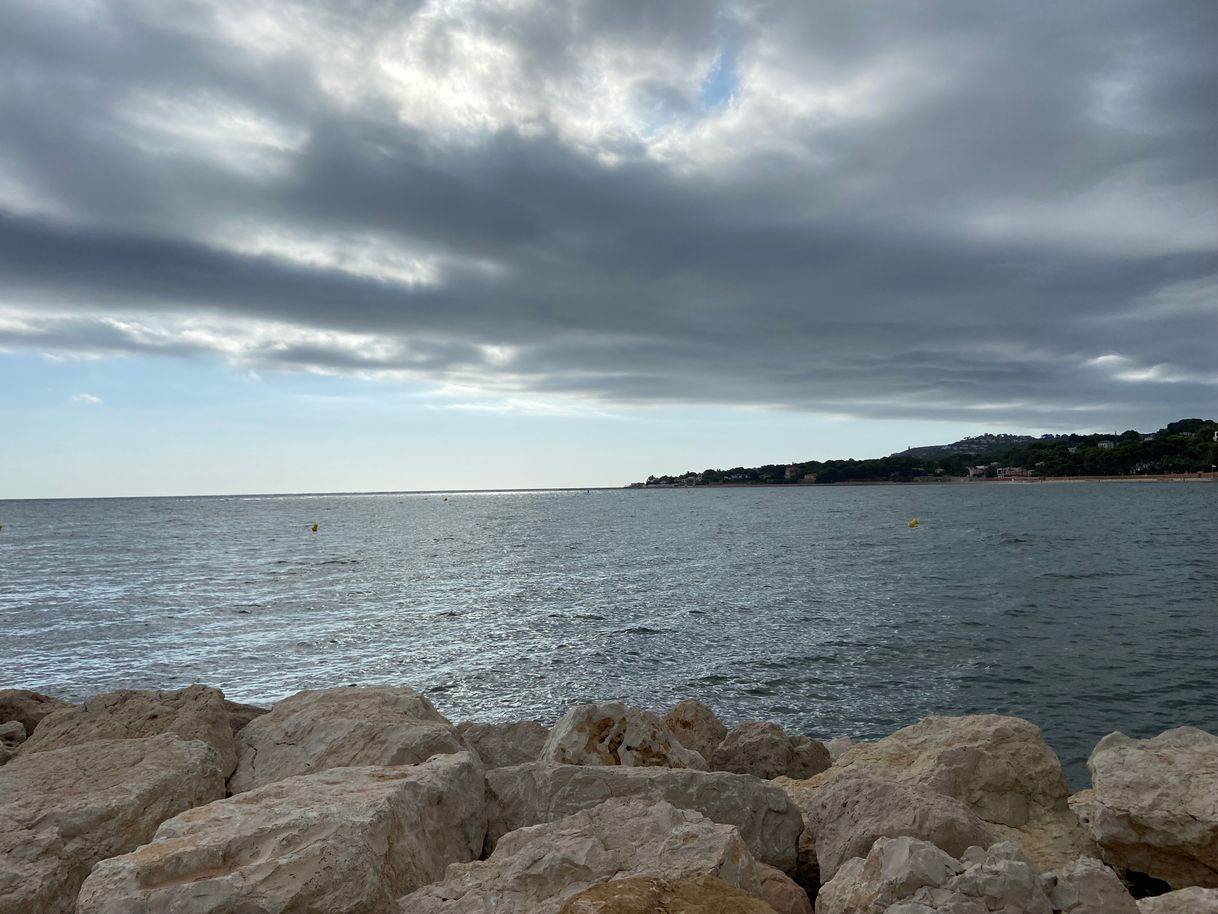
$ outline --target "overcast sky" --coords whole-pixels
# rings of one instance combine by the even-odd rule
[[[1179,417],[1218,415],[1218,3],[1201,2],[713,2],[700,0],[349,2],[245,0],[0,0],[0,496],[621,484],[651,472],[882,453],[984,431],[1151,430]]]

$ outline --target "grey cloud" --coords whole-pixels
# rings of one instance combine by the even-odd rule
[[[231,45],[218,28],[224,5],[191,5],[171,18],[162,5],[110,4],[102,29],[33,3],[12,4],[0,42],[0,180],[9,170],[44,211],[0,212],[1,299],[38,325],[0,331],[0,344],[63,352],[199,354],[205,342],[136,333],[107,319],[271,321],[315,334],[280,346],[251,345],[241,357],[263,367],[406,372],[440,382],[456,375],[543,393],[577,394],[612,403],[737,403],[878,417],[975,418],[1051,428],[1154,422],[1213,411],[1218,309],[1154,312],[1150,302],[1178,284],[1218,279],[1218,181],[1212,160],[1218,115],[1218,24],[1213,4],[1072,3],[1055,10],[974,5],[772,4],[735,8],[640,2],[544,4],[534,13],[485,12],[477,27],[521,52],[523,91],[576,78],[584,46],[661,49],[680,61],[710,60],[729,37],[744,75],[770,65],[813,93],[900,67],[913,68],[872,113],[757,126],[789,142],[698,168],[647,155],[645,139],[610,138],[613,161],[570,141],[557,125],[452,138],[403,122],[392,99],[374,94],[343,105],[326,94],[321,65],[297,48],[259,55]],[[239,105],[301,136],[266,169],[234,169],[179,148],[159,150],[125,119],[133,99],[152,91]],[[287,258],[237,243],[284,227],[302,238],[373,237],[436,260],[436,279],[413,286]],[[418,13],[419,4],[326,7],[317,2],[299,14],[358,54]],[[639,105],[683,121],[698,116],[689,88],[652,76],[633,87]],[[1016,214],[1035,204],[1045,232],[977,232],[978,214]],[[1174,382],[1121,380],[1115,369],[1086,361],[1113,352],[1139,370],[1161,365]],[[1117,203],[1071,229],[1094,194],[1115,188]],[[366,335],[379,343],[365,352],[325,341],[328,332]],[[1111,221],[1128,222],[1131,240],[1109,243]],[[1180,200],[1178,212],[1148,212],[1162,199]],[[510,347],[510,355],[490,360],[485,347]],[[446,54],[442,30],[427,53]],[[1152,217],[1163,231],[1136,231]]]

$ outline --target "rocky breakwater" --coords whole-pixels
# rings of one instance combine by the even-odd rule
[[[1140,742],[1116,733],[1101,742],[1092,758],[1093,789],[1068,799],[1057,760],[1031,723],[1004,717],[930,718],[876,743],[844,746],[837,759],[817,740],[758,721],[727,728],[706,705],[687,700],[665,714],[613,702],[577,705],[550,728],[536,721],[451,723],[422,695],[408,688],[346,688],[302,692],[265,709],[230,702],[216,689],[193,686],[176,692],[115,692],[73,706],[29,691],[0,693],[0,914],[754,914],[1171,914],[1218,911],[1215,850],[1218,738],[1188,728]]]

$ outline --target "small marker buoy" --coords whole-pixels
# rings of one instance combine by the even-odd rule
[[[908,527],[911,529],[915,528],[919,526],[919,522],[917,518],[913,518],[908,523]]]
[[[318,532],[319,526],[317,523],[313,523],[310,528],[312,533],[316,533]]]

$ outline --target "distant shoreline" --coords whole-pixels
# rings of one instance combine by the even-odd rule
[[[672,484],[657,484],[645,486],[625,486],[627,490],[642,491],[660,489],[774,488],[779,489],[810,489],[852,486],[910,486],[977,485],[1108,482],[1131,483],[1218,483],[1218,473],[1205,473],[1140,475],[1033,477],[1012,477],[981,479],[970,479],[963,477],[933,477],[920,480],[897,481],[891,480],[863,480],[828,483],[759,483],[745,482],[713,483],[691,486]]]

